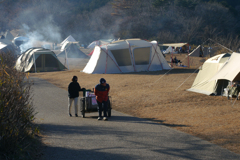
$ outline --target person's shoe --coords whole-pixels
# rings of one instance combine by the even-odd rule
[[[75,114],[76,117],[79,117],[77,116],[79,115]]]
[[[69,116],[72,117],[72,116],[69,112]]]
[[[102,120],[102,118],[100,117],[98,117],[98,120]]]
[[[103,118],[104,122],[105,121],[109,119],[106,117]]]

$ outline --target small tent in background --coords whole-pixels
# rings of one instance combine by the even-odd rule
[[[18,54],[18,51],[14,45],[10,40],[4,39],[0,39],[0,53],[2,54],[10,52],[16,55]]]
[[[60,57],[75,58],[89,58],[86,54],[81,51],[79,46],[78,43],[79,42],[68,42],[64,44],[61,48],[60,53],[56,56]]]
[[[114,39],[99,39],[101,40],[93,41],[93,42],[89,44],[87,48],[92,49],[94,49],[95,46],[99,46],[108,44],[116,40]]]
[[[196,77],[192,86],[188,91],[190,91],[209,95],[214,94],[220,94],[222,90],[222,88],[225,88],[228,83],[229,82],[223,79],[229,79],[225,77],[214,78],[216,74],[217,75],[222,75],[222,70],[228,66],[230,65],[233,68],[228,70],[228,72],[232,72],[233,74],[232,70],[234,69],[234,74],[236,75],[240,71],[239,67],[235,67],[240,64],[239,62],[240,60],[240,55],[237,53],[234,54],[234,56],[228,53],[224,54],[217,55],[205,61],[201,68],[199,70],[197,77]],[[228,61],[229,57],[231,59]],[[228,63],[231,62],[231,64]],[[233,80],[233,78],[230,79]]]
[[[29,40],[29,38],[28,37],[18,36],[20,37],[16,37],[13,39],[13,43],[17,46],[19,47],[21,45],[28,42]]]
[[[66,68],[58,59],[54,53],[50,50],[42,48],[31,48],[26,51],[18,58],[15,66],[17,70],[24,72],[35,72],[54,71],[60,71],[66,69]]]
[[[190,53],[189,56],[194,57],[206,57],[209,53],[209,51],[207,47],[204,47],[200,45]]]
[[[188,43],[171,43],[167,44],[161,44],[158,46],[168,46],[168,48],[164,51],[162,52],[165,54],[170,54],[168,53],[172,54],[170,53],[176,54],[181,52],[182,53],[187,52],[188,48],[187,45],[188,47]],[[179,50],[181,47],[182,49],[181,51]]]
[[[63,45],[69,42],[78,42],[70,35],[62,42],[61,42],[60,46],[64,46]]]
[[[103,73],[124,73],[131,72],[150,71],[154,71],[166,69],[170,69],[169,65],[163,56],[160,50],[156,41],[149,42],[139,39],[127,39],[123,40],[115,41],[109,44],[100,46],[95,46],[93,54],[87,64],[83,70],[83,72],[91,74],[98,73],[102,74]]]
[[[6,39],[10,41],[11,41],[15,38],[14,37],[11,33],[12,32],[7,31],[5,32],[1,32],[0,35],[0,39]]]

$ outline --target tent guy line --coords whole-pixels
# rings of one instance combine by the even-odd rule
[[[185,81],[174,90],[177,90],[179,88],[191,77],[200,67],[196,69],[189,77],[184,80]]]

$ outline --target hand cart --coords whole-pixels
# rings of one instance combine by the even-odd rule
[[[96,96],[94,95],[94,91],[88,90],[84,90],[83,93],[83,97],[80,98],[80,109],[82,117],[85,118],[85,113],[98,112],[98,105],[96,100]],[[111,109],[112,103],[111,105],[112,100],[110,95],[109,97],[107,109],[107,116],[110,117],[111,117],[111,111],[112,107]]]

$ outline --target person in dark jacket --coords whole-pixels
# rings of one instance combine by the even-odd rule
[[[78,117],[78,103],[79,91],[80,91],[84,90],[82,89],[81,88],[78,82],[77,83],[78,79],[77,76],[73,76],[72,81],[69,85],[68,88],[68,104],[69,116],[72,117],[71,111],[72,103],[74,100],[75,110],[75,116]]]
[[[102,109],[104,112],[104,116],[103,120],[108,120],[107,117],[107,107],[109,99],[108,100],[108,95],[110,88],[109,84],[107,84],[105,79],[103,78],[100,79],[100,84],[96,85],[94,91],[95,96],[96,94],[96,98],[98,105],[98,109],[99,115],[98,120],[101,120],[102,118]]]

